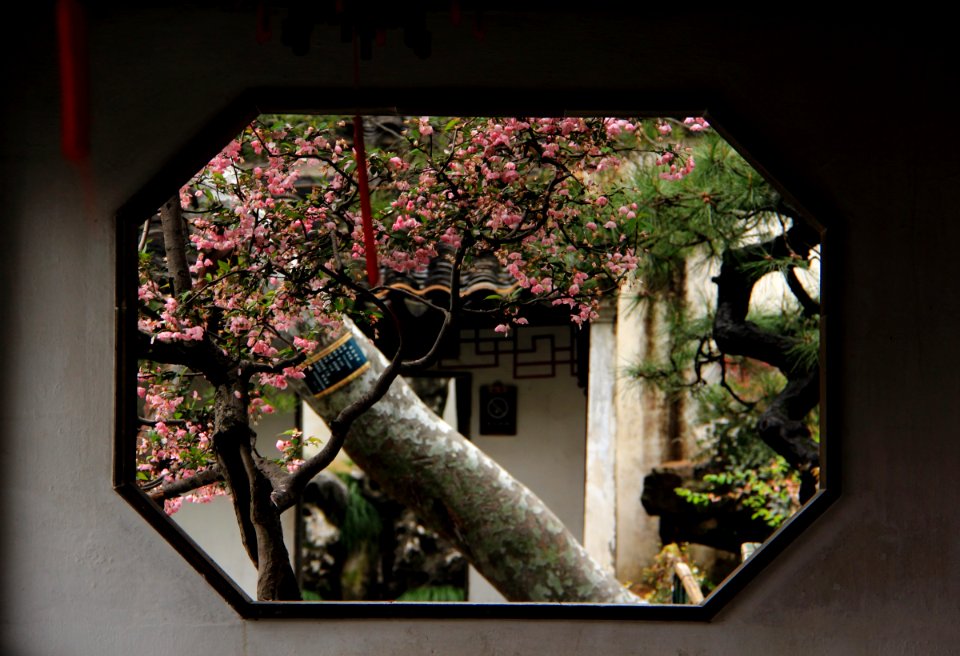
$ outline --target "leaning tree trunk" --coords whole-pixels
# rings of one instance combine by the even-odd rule
[[[543,501],[431,411],[402,379],[397,379],[384,397],[354,422],[343,448],[359,466],[397,500],[409,506],[427,526],[451,540],[486,579],[511,601],[619,603],[643,603],[593,560]],[[356,328],[353,333],[372,366],[356,380],[326,396],[315,398],[302,386],[298,386],[305,401],[324,419],[330,422],[342,409],[368,391],[387,364],[383,355]]]

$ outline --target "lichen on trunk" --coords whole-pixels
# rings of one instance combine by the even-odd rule
[[[610,574],[595,563],[553,512],[535,495],[488,456],[430,411],[402,379],[396,380],[385,396],[356,420],[344,444],[345,451],[369,475],[399,501],[411,507],[425,524],[454,542],[475,567],[510,601],[614,603],[643,603]],[[322,417],[329,420],[371,388],[387,364],[385,359],[356,328],[353,334],[371,362],[371,370],[336,392],[316,398],[300,387],[304,399]]]

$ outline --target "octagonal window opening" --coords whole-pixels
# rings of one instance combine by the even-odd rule
[[[242,613],[248,616],[350,614],[598,616],[613,603],[616,617],[706,617],[812,518],[811,507],[823,502],[820,259],[823,233],[793,199],[762,176],[705,118],[551,117],[545,119],[379,115],[260,115],[197,172],[163,191],[157,212],[121,215],[121,347],[116,474],[118,488]],[[274,605],[296,599],[323,603]]]

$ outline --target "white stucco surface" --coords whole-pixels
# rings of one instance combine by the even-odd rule
[[[940,123],[930,139],[883,139],[909,117],[943,121],[957,76],[938,22],[914,24],[906,11],[895,24],[862,21],[850,26],[810,14],[785,23],[758,15],[731,17],[664,10],[630,16],[614,14],[487,15],[483,42],[443,17],[428,21],[434,32],[433,57],[420,62],[392,31],[388,45],[360,68],[364,87],[597,89],[576,104],[622,108],[632,90],[669,95],[664,107],[706,106],[808,203],[830,229],[825,252],[830,350],[828,431],[842,446],[842,498],[709,623],[413,620],[243,621],[112,489],[114,328],[114,212],[216,112],[246,87],[267,84],[352,89],[351,59],[335,28],[318,27],[310,56],[296,59],[279,42],[279,20],[271,44],[255,45],[253,15],[240,11],[98,9],[91,26],[94,155],[86,178],[59,156],[54,29],[47,5],[14,9],[8,20],[22,32],[3,41],[6,89],[3,126],[2,295],[3,299],[0,519],[0,654],[15,656],[398,654],[950,654],[956,651],[960,560],[960,488],[953,483],[960,458],[960,382],[956,327],[960,321],[960,284],[953,261],[960,234],[955,194],[960,175],[958,134]],[[877,265],[889,253],[898,254],[893,266]],[[488,101],[511,94],[473,92]],[[882,100],[885,111],[866,111]]]
[[[584,495],[583,547],[603,568],[612,573],[616,572],[617,528],[617,434],[619,416],[616,410],[617,354],[614,318],[609,311],[590,327],[590,365],[588,381],[587,434]]]
[[[583,539],[586,445],[586,395],[571,374],[569,365],[558,365],[555,377],[513,379],[513,356],[503,356],[499,367],[487,369],[469,369],[472,376],[471,440],[541,499],[557,516],[579,541]],[[494,383],[508,384],[517,386],[517,435],[480,435],[480,413],[479,388]],[[471,602],[498,603],[505,600],[472,566],[469,572],[468,597]],[[557,345],[568,345],[568,327],[545,329],[530,329],[538,335],[554,335]],[[549,360],[550,354],[545,341],[536,341],[537,352],[521,355],[521,362]],[[489,357],[465,354],[466,361],[493,362]],[[532,367],[523,369],[526,374],[547,372],[550,367]],[[520,348],[529,348],[535,345],[525,337],[521,337]]]
[[[508,469],[511,475],[528,487],[553,511],[578,540],[582,538],[585,458],[586,398],[584,390],[578,387],[575,378],[569,374],[569,365],[560,366],[557,377],[512,380],[508,378],[511,370],[511,358],[505,357],[501,369],[473,369],[473,403],[471,440],[488,455]],[[517,432],[516,436],[479,434],[479,388],[497,381],[517,386]]]

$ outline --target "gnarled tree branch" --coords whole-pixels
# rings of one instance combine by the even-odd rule
[[[795,348],[800,343],[797,338],[768,332],[747,320],[750,298],[755,284],[763,276],[763,269],[748,265],[774,258],[804,256],[821,241],[819,232],[801,220],[795,219],[792,227],[784,233],[769,241],[726,251],[720,273],[714,280],[717,285],[717,307],[713,328],[714,341],[724,354],[746,356],[774,366],[787,378],[787,383],[771,402],[760,418],[758,425],[761,439],[801,473],[801,501],[806,501],[816,491],[816,479],[819,466],[819,449],[803,420],[819,402],[819,363],[806,360],[800,356]]]

